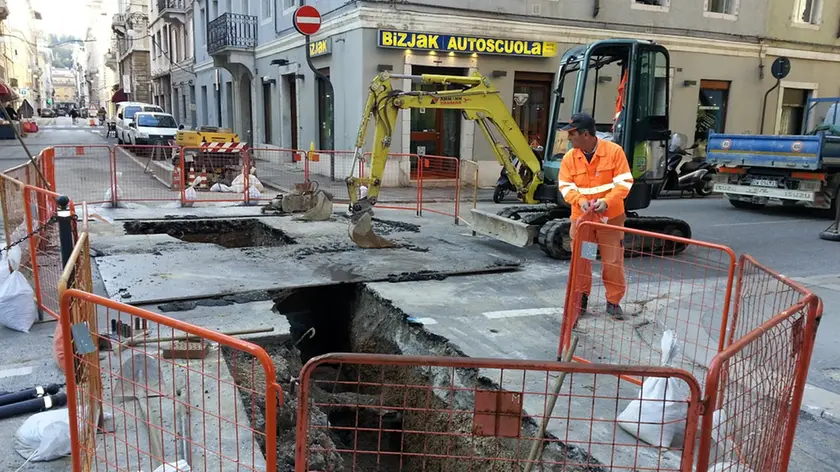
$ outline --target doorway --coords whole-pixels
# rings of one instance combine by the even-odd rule
[[[334,150],[333,143],[333,131],[330,127],[334,111],[333,100],[329,93],[329,89],[328,84],[323,80],[317,77],[318,91],[318,102],[319,128],[319,149],[324,150]],[[329,79],[330,77],[330,68],[323,68],[318,70]]]
[[[714,80],[701,80],[697,106],[697,112],[693,144],[699,144],[694,153],[695,156],[704,156],[709,133],[724,133],[725,129],[728,104],[728,97],[730,85],[730,81]]]
[[[445,156],[458,158],[460,154],[461,139],[461,127],[462,115],[460,110],[441,110],[411,109],[410,153],[415,154]],[[424,169],[424,177],[436,179],[451,179],[455,177],[457,165],[456,161],[446,160]],[[412,75],[432,74],[445,75],[465,75],[467,71],[462,68],[424,66],[412,65]],[[445,86],[420,84],[412,83],[412,90],[432,91],[445,90]],[[411,179],[417,179],[417,158],[411,158]]]
[[[526,135],[529,142],[532,146],[536,144],[544,147],[546,143],[547,118],[550,105],[551,90],[554,74],[546,73],[516,72],[514,80],[514,91],[512,113],[521,131]]]
[[[283,76],[283,80],[286,80],[289,100],[288,99],[290,122],[291,149],[298,149],[298,138],[297,105],[296,74],[288,74]]]
[[[807,102],[812,95],[813,91],[809,89],[797,88],[788,88],[786,87],[782,89],[781,106],[781,112],[777,134],[784,135],[797,135],[806,133],[808,131],[803,129],[805,121]]]

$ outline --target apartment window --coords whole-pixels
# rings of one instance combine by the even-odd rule
[[[739,0],[706,0],[706,11],[710,13],[716,13],[726,15],[737,15],[737,9]]]
[[[631,6],[636,9],[662,10],[666,10],[669,8],[671,0],[631,0],[632,2]]]
[[[282,0],[283,4],[284,13],[288,13],[288,12],[296,7],[297,0]]]
[[[797,0],[795,13],[794,14],[794,23],[802,23],[816,25],[820,24],[821,20],[821,16],[824,0]]]
[[[267,19],[269,17],[271,17],[272,13],[271,8],[272,0],[262,0],[261,2],[262,16]]]

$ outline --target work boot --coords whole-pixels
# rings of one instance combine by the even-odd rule
[[[615,320],[624,320],[624,314],[622,308],[617,304],[609,303],[608,301],[606,310],[608,314],[612,316]]]
[[[581,295],[580,304],[580,308],[579,315],[582,316],[587,313],[588,305],[588,294],[584,293]]]

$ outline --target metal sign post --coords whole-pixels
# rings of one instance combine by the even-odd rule
[[[321,15],[315,7],[305,5],[297,9],[294,14],[294,26],[297,31],[305,36],[305,51],[307,63],[309,67],[318,79],[323,81],[326,85],[330,99],[328,105],[330,108],[328,123],[329,137],[329,147],[334,149],[334,112],[335,95],[334,88],[329,77],[324,74],[317,69],[312,62],[310,35],[316,34],[320,29],[321,23]],[[335,157],[333,153],[330,153],[330,180],[335,181]]]

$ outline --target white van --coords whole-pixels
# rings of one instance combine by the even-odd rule
[[[151,104],[139,102],[117,102],[116,107],[117,118],[116,121],[116,136],[119,144],[124,144],[129,142],[129,135],[130,125],[134,120],[134,115],[139,112],[158,112],[163,114],[164,110],[158,106]]]
[[[177,132],[180,128],[171,114],[155,112],[143,112],[135,113],[133,122],[129,124],[128,138],[125,144],[138,145],[168,145],[169,141],[175,139]]]

